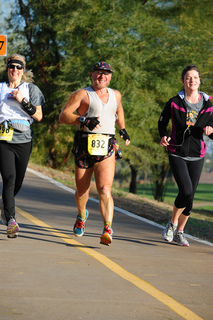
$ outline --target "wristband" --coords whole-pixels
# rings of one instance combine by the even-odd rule
[[[119,132],[120,136],[122,136],[125,141],[128,140],[130,141],[130,138],[128,134],[125,129],[121,129]]]
[[[21,108],[31,116],[36,113],[36,107],[34,106],[28,101],[24,98],[23,99],[21,103],[22,107],[24,108]]]

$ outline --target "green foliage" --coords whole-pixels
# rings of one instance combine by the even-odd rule
[[[164,184],[165,172],[168,162],[165,150],[158,145],[160,140],[157,127],[159,115],[167,100],[178,92],[182,87],[180,77],[182,69],[189,63],[194,63],[199,66],[203,75],[202,90],[211,93],[213,65],[212,58],[212,3],[207,0],[182,1],[134,0],[130,1],[126,0],[44,0],[16,0],[16,6],[11,19],[8,19],[8,31],[13,25],[14,31],[10,35],[9,53],[16,51],[27,56],[28,68],[33,70],[35,77],[35,83],[40,87],[46,98],[43,121],[35,126],[35,135],[33,157],[56,168],[74,164],[71,151],[75,128],[59,124],[58,119],[59,114],[70,94],[80,88],[90,85],[90,71],[93,64],[98,61],[104,60],[110,63],[115,71],[110,86],[121,91],[126,120],[126,127],[131,139],[131,145],[127,148],[123,146],[123,140],[117,137],[122,148],[123,158],[127,161],[128,165],[140,172],[152,173],[154,185]]]

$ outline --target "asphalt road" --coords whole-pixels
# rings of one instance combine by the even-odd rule
[[[176,320],[183,319],[192,320],[213,320],[213,245],[189,237],[190,246],[185,248],[164,242],[161,238],[162,227],[158,225],[115,207],[113,228],[115,233],[111,246],[102,246],[99,240],[103,227],[97,200],[90,199],[88,203],[89,217],[85,234],[81,239],[73,236],[72,230],[77,214],[73,190],[66,187],[42,175],[38,175],[30,169],[26,175],[23,187],[16,199],[16,215],[20,228],[19,237],[15,239],[7,239],[5,226],[0,225],[0,261],[1,265],[0,286],[0,320],[68,320],[72,319],[103,320],[128,320],[132,319],[149,320]]]

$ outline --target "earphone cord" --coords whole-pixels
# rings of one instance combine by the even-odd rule
[[[181,144],[177,145],[173,144],[169,144],[169,146],[172,146],[177,147],[182,146],[185,141],[185,135],[187,131],[188,131],[190,126],[188,126],[185,130],[183,134],[183,139]]]

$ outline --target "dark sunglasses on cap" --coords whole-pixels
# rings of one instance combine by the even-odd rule
[[[103,75],[101,74],[108,75],[112,73],[106,71],[96,70],[97,73],[101,75]]]
[[[16,68],[18,70],[22,70],[23,68],[24,67],[20,65],[8,64],[8,68],[11,69],[15,69]]]

